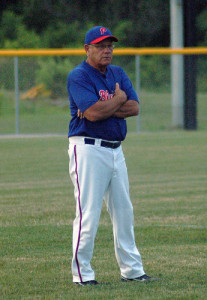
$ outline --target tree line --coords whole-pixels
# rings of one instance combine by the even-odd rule
[[[111,29],[114,35],[119,38],[119,45],[125,47],[168,47],[170,44],[170,1],[156,0],[151,1],[141,0],[107,0],[103,2],[99,0],[78,0],[74,1],[70,0],[61,0],[57,1],[51,0],[1,0],[0,7],[0,48],[51,48],[74,47],[82,47],[85,33],[91,27],[97,25],[102,25]],[[197,45],[207,45],[207,0],[196,0],[196,9]]]

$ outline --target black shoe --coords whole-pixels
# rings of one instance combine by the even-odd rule
[[[131,279],[126,278],[122,276],[121,279],[121,281],[131,281],[146,282],[150,282],[158,280],[159,279],[153,278],[151,277],[145,274],[143,275],[142,276]]]
[[[79,282],[74,282],[74,284],[83,286],[88,285],[96,285],[99,283],[95,280],[89,280],[91,281]]]

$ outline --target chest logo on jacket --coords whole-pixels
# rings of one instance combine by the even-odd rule
[[[104,101],[109,99],[113,98],[114,94],[111,94],[107,91],[109,90],[100,90],[99,92],[100,100]]]

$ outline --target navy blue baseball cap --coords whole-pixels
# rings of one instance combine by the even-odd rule
[[[100,42],[107,38],[112,38],[113,41],[118,42],[118,39],[112,35],[111,31],[105,27],[101,26],[95,26],[86,33],[85,38],[85,44],[95,44]]]

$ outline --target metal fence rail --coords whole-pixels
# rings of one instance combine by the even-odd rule
[[[177,48],[168,48],[165,47],[161,48],[124,48],[114,49],[114,55],[134,55],[132,56],[141,55],[170,55],[174,54],[191,55],[196,55],[207,54],[207,47],[199,47]],[[66,49],[24,49],[0,50],[0,56],[14,56],[12,57],[19,56],[81,56],[85,54],[85,50],[83,49],[75,49],[70,48]]]

